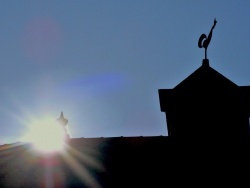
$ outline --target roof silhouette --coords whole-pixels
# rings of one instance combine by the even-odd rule
[[[19,143],[11,145],[6,145],[0,146],[0,187],[48,187],[49,184],[52,187],[153,187],[182,186],[184,184],[187,186],[197,186],[218,184],[229,185],[232,183],[246,183],[249,178],[244,176],[245,172],[248,168],[250,154],[246,151],[250,146],[248,141],[245,145],[228,143],[213,145],[194,145],[189,142],[177,142],[170,137],[162,136],[154,136],[152,137],[121,137],[99,138],[81,138],[71,139],[67,145],[65,153],[56,153],[52,155],[40,155],[33,153],[32,145]]]
[[[209,65],[209,61],[208,59],[204,59],[202,65],[185,79],[176,86],[175,85],[174,90],[182,90],[180,91],[186,90],[186,91],[198,88],[201,88],[209,90],[214,89],[218,90],[216,89],[232,88],[232,89],[237,87],[237,85],[233,82],[214,69],[210,66]],[[202,88],[205,87],[207,88]]]
[[[159,89],[159,96],[161,109],[166,115],[169,136],[127,137],[93,138],[70,138],[65,142],[64,151],[47,154],[41,154],[34,152],[32,143],[19,143],[0,146],[0,187],[58,187],[62,188],[75,187],[97,188],[138,187],[151,187],[186,186],[222,185],[226,186],[236,183],[236,185],[248,183],[248,175],[250,154],[249,150],[250,144],[249,130],[250,98],[250,91],[249,86],[238,86],[218,72],[209,66],[209,62],[206,58],[200,67],[173,89]],[[60,121],[64,127],[67,123],[61,111]]]
[[[168,129],[168,135],[172,136],[176,136],[180,139],[194,138],[194,139],[198,138],[204,141],[209,140],[209,137],[216,138],[216,142],[233,138],[244,139],[249,136],[250,94],[250,87],[246,86],[242,87],[238,86],[230,80],[209,66],[209,59],[204,59],[201,67],[194,71],[193,73],[172,89],[159,89],[159,95],[161,111],[165,111]]]

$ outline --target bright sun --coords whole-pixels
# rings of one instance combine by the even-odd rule
[[[31,124],[29,125],[29,129],[27,133],[23,138],[24,141],[30,142],[33,144],[34,148],[40,152],[50,152],[59,151],[63,149],[64,144],[65,132],[62,126],[59,125],[55,120],[56,119],[48,118],[43,118],[45,119],[37,120],[33,120]]]

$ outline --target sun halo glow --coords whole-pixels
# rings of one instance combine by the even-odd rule
[[[59,151],[63,150],[64,144],[64,139],[65,133],[63,127],[57,123],[54,119],[50,118],[43,118],[45,119],[33,120],[29,125],[28,131],[23,140],[32,143],[33,146],[36,151],[44,153]]]

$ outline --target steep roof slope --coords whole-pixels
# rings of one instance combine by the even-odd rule
[[[199,88],[208,89],[232,89],[237,87],[237,85],[233,82],[209,66],[209,62],[205,59],[203,62],[202,66],[200,67],[196,70],[194,72],[181,82],[175,87],[174,86],[174,90],[179,91],[183,91],[195,89]]]

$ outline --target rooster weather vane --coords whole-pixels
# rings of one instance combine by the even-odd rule
[[[200,48],[204,47],[202,48],[205,48],[205,59],[207,59],[207,49],[212,37],[212,33],[214,28],[215,28],[217,22],[215,18],[214,21],[214,23],[212,27],[208,36],[207,38],[206,34],[202,34],[199,39],[198,43],[198,47]]]

